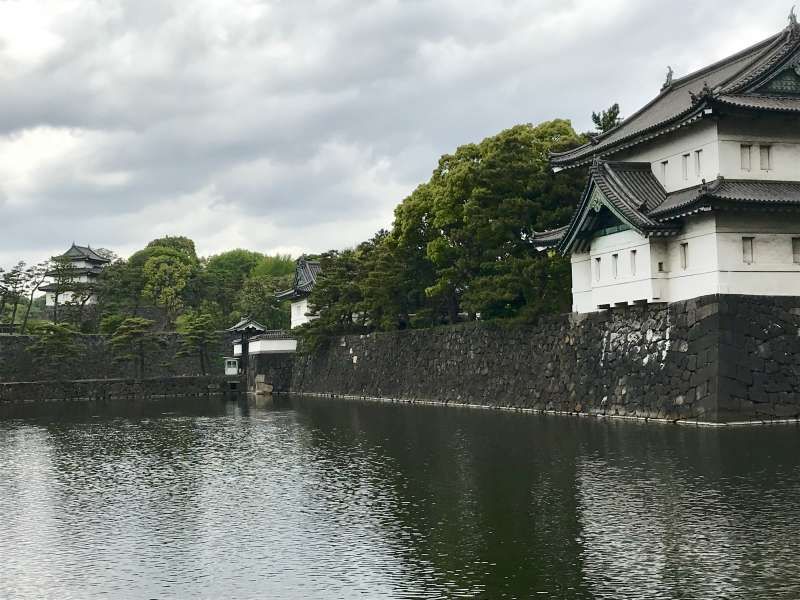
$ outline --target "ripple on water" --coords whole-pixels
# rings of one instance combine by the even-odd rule
[[[220,598],[521,598],[799,598],[800,521],[796,500],[800,495],[800,436],[795,428],[720,432],[416,407],[297,400],[276,409],[153,407],[150,413],[133,417],[102,413],[84,418],[22,419],[0,423],[1,598]]]

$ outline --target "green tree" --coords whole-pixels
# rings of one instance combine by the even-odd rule
[[[160,249],[170,249],[181,255],[185,258],[187,263],[192,263],[196,264],[198,261],[194,241],[189,238],[182,236],[167,236],[162,238],[158,238],[148,243],[144,251],[150,250],[160,254]]]
[[[207,376],[211,359],[210,351],[218,343],[219,335],[215,328],[214,318],[209,313],[191,312],[183,315],[178,331],[182,334],[181,347],[177,356],[197,356],[201,373]]]
[[[295,261],[289,254],[276,254],[274,255],[261,256],[261,259],[255,266],[250,273],[250,277],[256,278],[279,277],[284,277],[293,275],[295,268]]]
[[[292,284],[292,277],[285,275],[276,277],[267,276],[258,277],[252,276],[245,281],[237,296],[236,307],[238,313],[232,321],[245,315],[252,317],[268,329],[288,329],[290,325],[290,313],[286,302],[277,301],[276,293],[288,289]]]
[[[60,316],[59,309],[62,303],[61,300],[65,294],[70,292],[77,278],[77,270],[71,260],[66,257],[55,257],[50,260],[47,274],[52,280],[51,286],[54,300],[53,311],[53,322],[58,324]]]
[[[347,249],[341,251],[333,250],[323,254],[319,258],[322,272],[309,298],[309,312],[317,318],[304,326],[306,337],[312,344],[328,336],[359,332],[365,330],[365,316],[363,312],[363,295],[358,283],[359,278],[363,273],[361,267],[359,250]]]
[[[152,330],[154,321],[140,317],[128,317],[119,325],[110,339],[111,348],[118,360],[131,362],[134,367],[136,379],[141,379],[144,375],[146,367],[148,363],[147,358],[149,354],[159,348],[161,341]]]
[[[24,277],[24,284],[27,295],[27,303],[20,331],[23,335],[26,331],[32,308],[34,304],[34,295],[46,278],[48,267],[48,262],[43,262],[32,266],[25,270]]]
[[[608,131],[616,126],[619,122],[620,118],[619,119],[620,108],[618,103],[615,103],[606,110],[603,110],[599,113],[593,112],[591,118],[597,130],[602,133]]]
[[[179,311],[183,306],[183,299],[182,294],[187,285],[192,272],[190,265],[174,250],[163,249],[163,251],[148,258],[143,267],[144,285],[142,295],[164,310],[165,328],[171,329]]]
[[[96,286],[98,308],[103,317],[110,315],[133,315],[141,304],[144,281],[142,269],[134,267],[129,261],[117,259],[103,269],[97,279]]]
[[[34,363],[45,373],[50,377],[60,379],[69,377],[77,363],[80,355],[77,340],[80,334],[72,325],[55,323],[42,323],[32,328],[34,339],[27,349],[33,358]]]
[[[221,316],[223,321],[220,325],[234,319],[233,313],[239,294],[253,270],[263,261],[264,257],[258,253],[240,249],[236,249],[211,257],[205,261],[201,276],[202,288],[202,301],[215,303],[218,307],[218,312]]]
[[[474,145],[461,146],[455,154],[442,157],[429,185],[431,198],[430,221],[438,234],[427,245],[427,255],[435,268],[435,281],[427,290],[429,296],[442,298],[446,303],[449,322],[455,322],[462,310],[472,316],[478,313],[485,317],[516,317],[527,301],[523,292],[524,285],[514,270],[515,261],[539,260],[532,239],[534,231],[553,227],[567,220],[581,191],[583,175],[579,173],[566,174],[557,182],[549,168],[549,152],[580,143],[581,139],[574,131],[568,121],[557,120],[535,125],[519,125]]]
[[[18,308],[24,296],[26,290],[25,285],[25,262],[21,261],[2,275],[2,285],[5,293],[4,294],[11,303],[11,313],[9,321],[11,325],[15,325]]]

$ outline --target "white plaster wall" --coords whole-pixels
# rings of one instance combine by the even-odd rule
[[[71,292],[63,292],[59,294],[59,301],[58,299],[59,306],[69,303],[73,301],[73,297]],[[45,295],[45,304],[47,307],[51,307],[55,306],[55,294],[51,292],[47,292]],[[84,305],[91,305],[96,304],[97,300],[95,296],[90,296]]]
[[[683,189],[701,184],[703,179],[710,181],[717,178],[720,171],[719,162],[719,148],[717,123],[709,118],[695,124],[682,128],[671,134],[662,136],[648,143],[642,144],[633,149],[624,151],[612,156],[611,160],[638,162],[649,162],[653,173],[669,192]],[[695,150],[702,150],[701,173],[695,173],[694,154]],[[689,153],[688,166],[688,179],[683,179],[682,156]],[[668,161],[666,181],[662,177],[661,166],[663,161]]]
[[[667,289],[665,295],[666,301],[671,302],[717,293],[719,281],[717,236],[715,217],[711,212],[687,218],[683,233],[666,241],[666,281]],[[681,247],[683,243],[687,244],[687,267],[683,268],[681,260]]]
[[[288,353],[292,353],[296,352],[297,346],[297,340],[293,339],[266,339],[262,340],[255,340],[248,343],[248,354],[265,354]],[[238,357],[242,355],[241,342],[233,343],[233,356]]]
[[[720,174],[727,179],[766,180],[800,181],[800,120],[796,117],[786,117],[778,115],[761,115],[756,119],[743,115],[725,117],[719,123],[720,159]],[[771,170],[760,169],[760,152],[758,148],[762,145],[771,145]],[[749,171],[742,169],[741,158],[741,144],[752,144],[751,167]]]
[[[252,354],[292,353],[296,351],[297,345],[297,340],[292,339],[276,340],[264,339],[250,342],[248,352]]]
[[[721,213],[717,220],[718,237],[717,241],[720,260],[720,293],[751,295],[800,296],[800,265],[794,263],[791,238],[800,238],[800,216],[796,215],[776,213],[769,214]],[[752,264],[745,264],[742,247],[742,237],[754,237]]]
[[[308,316],[309,308],[308,301],[307,299],[303,299],[291,303],[291,328],[296,328],[317,318],[317,317]]]
[[[582,313],[593,312],[596,308],[592,301],[591,262],[589,253],[573,253],[571,257],[572,277],[573,312]]]
[[[575,312],[594,312],[600,306],[646,300],[650,302],[674,302],[712,294],[730,294],[780,296],[800,296],[800,264],[794,263],[793,238],[800,238],[800,216],[781,212],[760,214],[748,213],[706,213],[689,217],[681,234],[675,237],[646,239],[631,231],[623,232],[594,239],[590,255],[578,254],[573,257],[573,274],[579,271],[573,299]],[[752,264],[744,263],[742,237],[754,237]],[[634,247],[637,251],[637,276],[631,275],[627,252]],[[620,256],[617,280],[612,277],[611,256],[616,253]],[[596,279],[594,258],[601,258],[601,280]],[[681,244],[687,244],[687,263],[684,269],[681,256]],[[590,293],[585,289],[586,273],[591,268]],[[664,272],[659,272],[659,263],[663,264]]]
[[[590,254],[591,284],[591,310],[597,310],[597,306],[652,300],[650,244],[647,238],[632,230],[595,238],[592,242]],[[634,273],[632,268],[631,251],[636,251],[636,268]],[[616,277],[614,276],[613,261],[614,253],[618,256]],[[599,279],[597,271],[599,263]]]

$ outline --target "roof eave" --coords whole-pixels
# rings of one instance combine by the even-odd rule
[[[713,108],[709,98],[704,98],[689,109],[667,120],[632,134],[601,148],[596,152],[591,152],[572,159],[567,157],[562,159],[551,153],[550,162],[551,168],[561,170],[585,166],[590,163],[596,158],[602,158],[636,146],[696,122],[712,115],[705,110]],[[584,145],[569,152],[573,154],[588,146]]]

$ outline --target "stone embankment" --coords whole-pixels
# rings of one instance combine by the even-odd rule
[[[251,357],[251,378],[260,372],[280,392],[438,402],[571,413],[716,423],[797,418],[800,413],[800,298],[775,298],[728,296],[710,296],[672,304],[622,308],[582,316],[568,315],[546,318],[534,327],[476,323],[452,327],[339,338],[313,353]]]
[[[0,383],[0,407],[32,403],[55,402],[91,402],[117,400],[149,400],[162,398],[195,397],[225,394],[227,387],[225,378],[217,376],[191,376],[187,377],[161,377],[138,380],[130,379],[109,379]]]
[[[58,379],[122,379],[135,377],[131,361],[118,361],[111,350],[108,337],[101,335],[75,335],[75,352],[69,359],[56,364],[38,359],[30,350],[35,338],[23,335],[0,335],[0,382],[32,381],[53,379],[56,374]],[[178,333],[166,333],[159,336],[160,344],[148,354],[145,377],[165,377],[202,375],[198,358],[194,356],[178,356],[182,339]],[[209,353],[212,359],[208,370],[213,374],[221,374],[223,370],[222,356],[231,354],[233,337],[221,331],[217,345]]]

